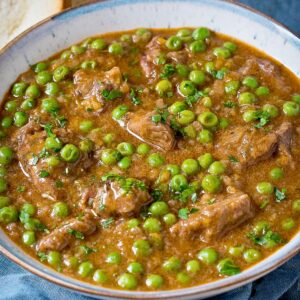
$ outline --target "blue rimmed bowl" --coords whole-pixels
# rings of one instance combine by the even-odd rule
[[[61,50],[90,36],[113,31],[119,31],[141,27],[158,28],[187,26],[192,27],[205,26],[217,31],[234,37],[256,47],[270,55],[282,63],[296,75],[300,77],[300,40],[281,25],[270,19],[256,12],[233,3],[217,0],[187,0],[183,1],[175,0],[115,0],[115,1],[96,3],[71,9],[49,18],[28,30],[10,43],[0,51],[0,100],[4,97],[6,91],[19,74],[27,70],[29,66],[48,57]],[[300,232],[290,242],[266,259],[238,275],[206,284],[178,290],[151,292],[137,292],[107,289],[68,277],[49,268],[26,254],[6,236],[4,232],[0,229],[0,251],[16,263],[36,274],[48,280],[81,293],[101,298],[146,299],[198,299],[222,293],[238,287],[265,275],[285,262],[300,251]]]

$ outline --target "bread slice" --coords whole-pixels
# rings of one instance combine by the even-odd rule
[[[63,9],[63,0],[0,0],[0,49],[11,40],[16,36],[22,32],[43,19],[60,11]]]

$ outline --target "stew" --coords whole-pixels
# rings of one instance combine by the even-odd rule
[[[279,63],[248,45],[204,28],[186,29],[141,30],[113,33],[88,39],[48,59],[34,65],[17,79],[4,99],[0,122],[1,127],[0,168],[0,223],[6,233],[29,254],[60,272],[90,282],[108,287],[135,290],[173,289],[201,284],[237,274],[268,256],[289,241],[299,229],[300,203],[300,88],[299,79]]]

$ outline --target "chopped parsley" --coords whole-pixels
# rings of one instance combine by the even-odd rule
[[[67,232],[72,235],[77,239],[83,240],[84,238],[84,234],[82,232],[72,229],[68,229],[68,230]]]
[[[55,181],[55,187],[58,188],[62,188],[63,186],[63,182],[62,181],[58,179],[58,180]]]
[[[30,159],[29,164],[34,166],[37,165],[39,158],[37,155],[33,154],[32,153],[32,158]]]
[[[198,102],[198,101],[201,97],[206,96],[204,92],[202,91],[197,91],[194,95],[188,96],[185,98],[185,103],[186,101],[187,105],[191,106],[195,103]]]
[[[160,75],[161,78],[166,79],[170,77],[174,74],[175,74],[176,70],[174,66],[170,64],[165,64],[162,73]]]
[[[217,79],[221,80],[224,79],[225,75],[228,73],[228,69],[226,68],[222,68],[222,69],[217,71],[213,73],[213,76]]]
[[[210,205],[214,204],[216,201],[216,199],[214,198],[210,198],[212,199],[207,200],[207,204]]]
[[[37,256],[39,257],[40,261],[42,261],[42,262],[47,260],[47,254],[43,252],[37,252]]]
[[[137,94],[139,91],[140,90],[136,90],[132,88],[130,90],[130,97],[131,101],[134,105],[138,105],[142,104],[142,103],[141,99],[137,96]]]
[[[238,163],[239,161],[237,158],[232,155],[229,155],[228,157],[229,161],[234,163]]]
[[[224,107],[231,108],[233,108],[237,106],[237,103],[232,101],[227,101],[223,103]]]
[[[112,217],[109,218],[105,220],[102,220],[101,222],[101,226],[105,229],[109,228],[109,227],[113,222],[114,224],[114,218]]]
[[[259,204],[260,209],[264,209],[270,202],[269,199],[264,199],[260,205]]]
[[[268,124],[270,120],[271,116],[267,111],[257,111],[255,115],[255,119],[259,121],[254,127],[257,128],[261,128]]]
[[[277,187],[274,188],[275,200],[278,204],[279,203],[286,199],[286,189],[284,188],[280,191],[281,190],[277,188]]]
[[[161,65],[166,63],[166,58],[165,54],[160,54],[157,58],[156,56],[155,62],[157,65]]]
[[[272,231],[273,230],[267,230],[261,235],[257,235],[253,232],[249,233],[247,236],[254,244],[262,246],[266,248],[271,248],[279,244],[284,242],[284,241],[281,236],[277,233]]]
[[[45,170],[41,170],[39,176],[41,178],[45,178],[49,176],[51,174],[49,172]]]
[[[97,249],[91,248],[85,245],[81,245],[80,248],[84,253],[85,255],[89,255],[89,254],[97,252]]]
[[[151,193],[151,197],[152,197],[154,201],[158,201],[162,200],[164,194],[163,193],[160,189],[154,189]]]
[[[17,187],[17,191],[20,193],[25,192],[26,188],[24,185],[20,185],[18,186]]]
[[[50,156],[50,152],[45,148],[44,147],[38,155],[39,158],[45,158]]]
[[[102,94],[103,98],[107,101],[116,100],[114,99],[120,98],[124,95],[123,94],[121,91],[114,89],[110,90],[104,89],[102,92]]]
[[[196,213],[199,210],[196,208],[190,208],[192,209],[186,208],[181,208],[178,212],[178,216],[180,219],[187,220],[190,214]]]
[[[155,117],[155,119],[159,118],[160,119],[159,122],[162,122],[160,123],[166,124],[169,114],[170,115],[168,111],[168,110],[165,109],[161,109],[157,108],[157,110],[156,108],[157,114],[153,116],[158,116],[160,117]],[[154,122],[153,119],[152,121]]]
[[[57,136],[53,133],[52,128],[53,130],[53,125],[51,123],[47,123],[43,125],[42,126],[46,132],[48,137],[53,137]]]

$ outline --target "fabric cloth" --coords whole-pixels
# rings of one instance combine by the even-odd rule
[[[0,254],[0,300],[34,300],[38,299],[47,300],[91,300],[91,298],[81,295],[58,286],[36,276],[16,265]],[[300,254],[284,265],[261,279],[222,295],[210,299],[213,300],[275,300],[279,299],[284,300],[295,300],[300,299]],[[300,19],[299,15],[300,7],[300,0],[289,0],[285,1],[279,0],[241,0],[241,2],[258,9],[271,16],[284,24],[300,35]]]

